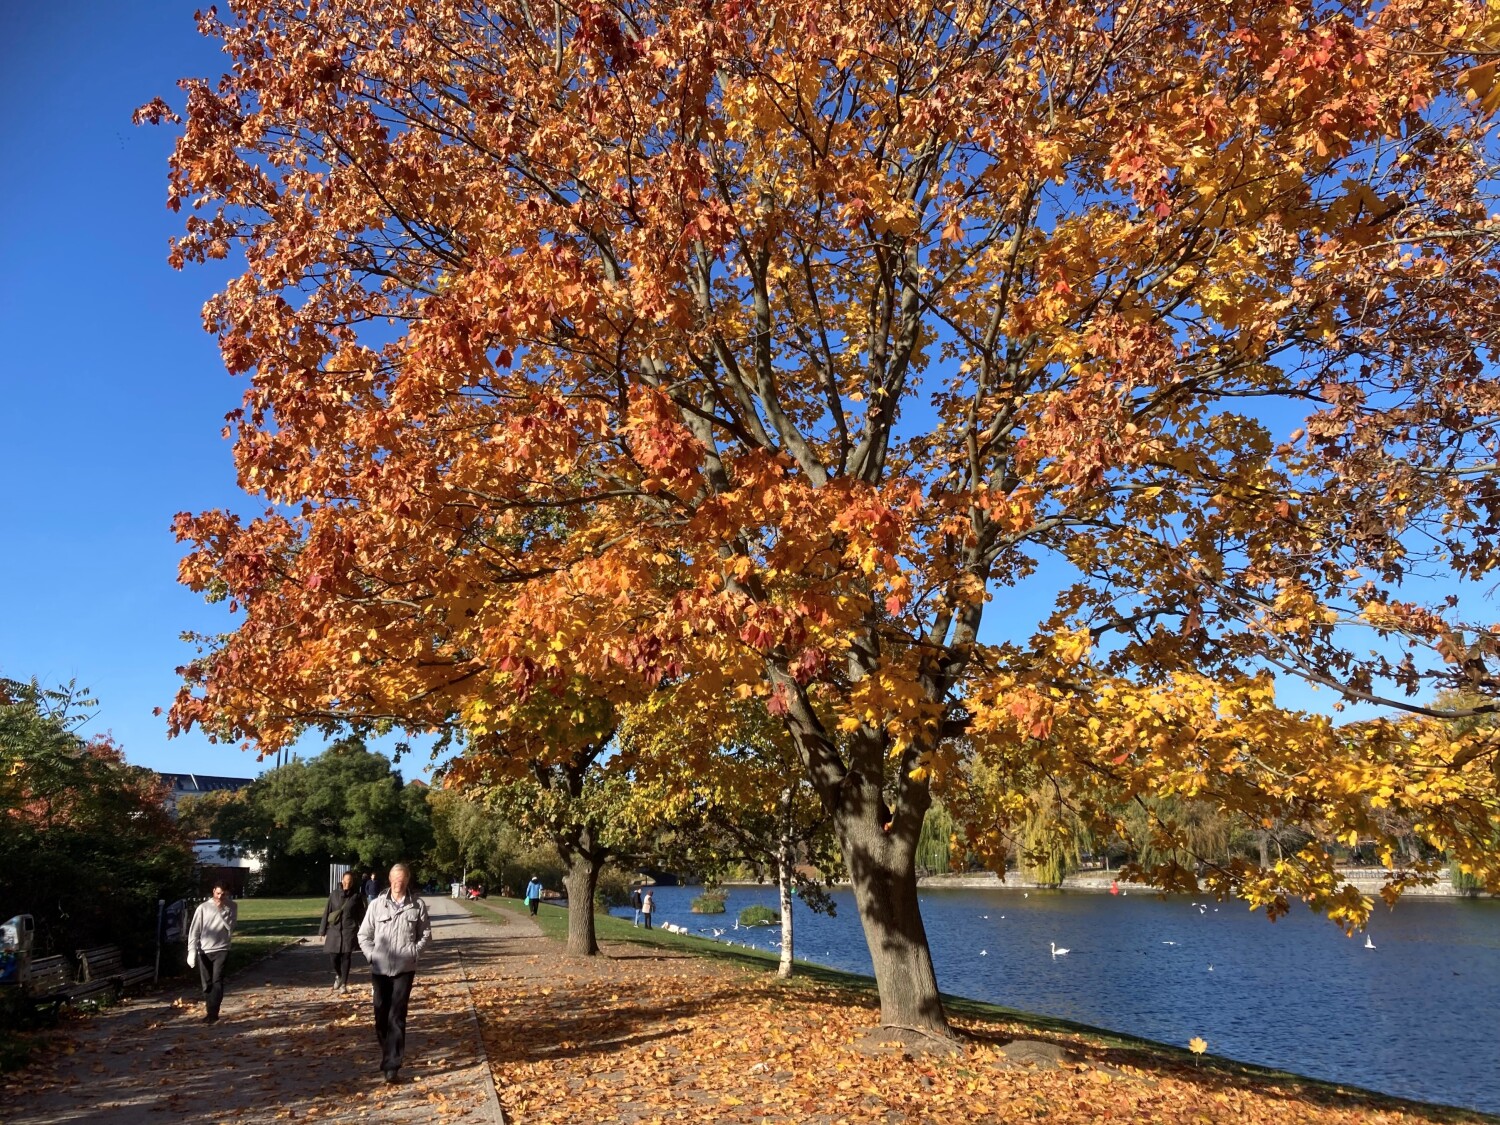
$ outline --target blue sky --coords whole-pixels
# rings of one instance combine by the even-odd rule
[[[0,675],[54,682],[75,678],[101,701],[92,731],[111,730],[132,762],[163,770],[248,775],[258,771],[255,754],[210,744],[196,734],[169,741],[154,707],[169,705],[177,684],[174,668],[191,653],[177,638],[183,630],[216,631],[224,615],[174,582],[179,551],[169,527],[176,511],[230,505],[255,510],[236,489],[228,445],[219,438],[224,414],[236,406],[242,387],[224,373],[213,340],[201,330],[199,309],[224,275],[200,268],[177,273],[166,264],[167,240],[181,222],[164,207],[170,131],[132,126],[131,110],[158,93],[172,98],[178,76],[221,73],[220,55],[195,31],[192,3],[106,4],[51,0],[9,8],[0,85],[7,111],[0,142],[0,314],[6,329],[0,376]]]
[[[200,306],[228,275],[224,266],[175,272],[166,263],[167,242],[181,221],[165,208],[166,167],[173,131],[132,126],[131,111],[158,93],[179,105],[175,83],[181,75],[219,75],[223,57],[195,31],[192,3],[90,4],[61,0],[13,9],[6,28],[9,49],[0,80],[8,112],[0,141],[0,311],[7,334],[0,364],[0,675],[87,684],[101,702],[91,731],[111,730],[132,761],[162,770],[247,775],[260,769],[253,753],[211,744],[195,733],[171,741],[154,707],[169,705],[178,683],[173,669],[192,654],[179,633],[219,631],[228,617],[175,583],[180,550],[169,530],[174,512],[225,506],[252,513],[260,506],[235,488],[229,446],[219,437],[224,414],[238,405],[242,385],[225,375],[212,339],[200,329]],[[1294,705],[1325,711],[1334,696],[1289,683],[1283,697]],[[1041,574],[1025,587],[1028,604],[1049,581]],[[1006,614],[1003,594],[992,610],[989,634]]]

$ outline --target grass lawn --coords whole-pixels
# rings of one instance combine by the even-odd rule
[[[316,934],[326,897],[312,898],[247,898],[238,900],[238,918],[226,968],[226,974],[232,973],[254,961],[304,936]]]
[[[471,914],[493,924],[504,925],[509,924],[508,916],[493,911],[487,908],[483,901],[475,901],[466,898],[459,900],[467,911]],[[508,904],[508,900],[500,900]]]

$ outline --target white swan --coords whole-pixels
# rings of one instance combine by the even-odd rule
[[[1056,946],[1054,942],[1049,942],[1052,957],[1055,959],[1056,957],[1066,955],[1072,951],[1068,948],[1061,948]]]

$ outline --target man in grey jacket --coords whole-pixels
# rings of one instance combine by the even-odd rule
[[[217,881],[213,886],[211,898],[200,904],[191,920],[187,942],[188,966],[198,966],[205,1002],[205,1021],[212,1024],[218,1020],[223,994],[223,976],[234,925],[237,920],[237,907],[223,884]]]
[[[426,904],[409,889],[410,873],[405,864],[397,863],[390,871],[388,891],[376,897],[368,908],[358,934],[359,945],[370,965],[373,990],[373,1011],[376,1032],[382,1055],[381,1068],[388,1083],[396,1082],[404,1057],[405,1033],[408,1004],[418,958],[431,940],[431,924]]]

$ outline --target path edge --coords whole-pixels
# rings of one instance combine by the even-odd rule
[[[499,1101],[492,1068],[483,1036],[482,1026],[478,1017],[469,973],[467,956],[460,949],[458,957],[460,975],[464,985],[468,1010],[477,1047],[477,1052],[482,1065],[489,1104],[495,1125],[508,1125],[503,1109]]]

